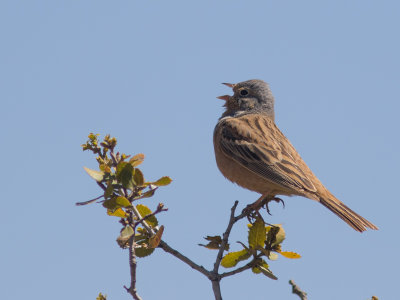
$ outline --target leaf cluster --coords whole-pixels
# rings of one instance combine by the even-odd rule
[[[250,266],[254,274],[263,274],[268,277],[275,280],[278,278],[272,273],[266,260],[276,260],[278,257],[278,253],[287,258],[296,259],[301,257],[300,255],[294,252],[286,251],[281,251],[281,245],[285,238],[285,231],[281,225],[269,225],[265,223],[263,219],[259,215],[253,223],[248,225],[248,236],[247,243],[237,242],[242,246],[242,250],[227,253],[221,260],[221,265],[226,268],[231,268],[236,266],[239,262],[247,260],[251,258],[251,261],[246,265]],[[208,236],[204,238],[210,242],[206,245],[200,245],[210,249],[219,249],[221,245],[222,240],[220,236]],[[229,244],[227,244],[225,250],[229,250]]]
[[[87,142],[81,146],[84,151],[90,151],[96,155],[96,159],[99,166],[99,170],[94,170],[84,167],[85,171],[96,181],[103,191],[100,196],[88,201],[76,203],[79,205],[86,205],[95,202],[101,203],[106,210],[108,215],[121,218],[120,221],[123,227],[117,241],[120,247],[126,248],[133,244],[136,256],[143,257],[151,254],[160,242],[164,227],[158,227],[158,221],[155,214],[168,210],[160,202],[154,212],[147,206],[143,204],[139,204],[137,201],[152,197],[160,186],[166,186],[172,182],[171,178],[165,176],[155,181],[146,181],[142,171],[137,167],[144,162],[144,154],[139,154],[132,156],[117,152],[114,152],[117,142],[116,138],[107,134],[100,143],[97,134],[90,133]]]

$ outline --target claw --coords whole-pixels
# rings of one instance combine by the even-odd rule
[[[269,208],[269,203],[270,201],[274,201],[278,203],[281,202],[283,206],[283,208],[285,208],[285,204],[283,200],[281,198],[275,197],[271,199],[268,199],[268,200],[269,201],[266,201],[264,199],[263,203],[265,201],[263,204],[263,208],[265,206],[266,209],[268,214],[271,215]]]
[[[248,205],[244,208],[242,212],[246,214],[249,221],[251,224],[251,218],[255,218],[256,216],[261,217],[261,215],[258,211],[262,208],[265,208],[268,214],[271,215],[269,208],[269,204],[272,200],[278,203],[281,202],[283,206],[283,208],[285,208],[285,204],[283,200],[277,197],[269,198],[271,197],[267,197],[263,198],[261,196],[258,200],[253,203]]]

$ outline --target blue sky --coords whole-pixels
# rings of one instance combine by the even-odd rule
[[[272,223],[282,223],[288,235],[283,247],[304,255],[300,260],[281,259],[270,263],[271,270],[279,277],[278,282],[247,272],[222,281],[223,299],[295,299],[287,282],[291,278],[314,299],[369,299],[373,294],[383,299],[395,299],[397,295],[400,243],[398,236],[400,203],[398,193],[399,146],[400,44],[400,5],[398,1],[156,1],[4,1],[0,1],[0,92],[2,139],[1,145],[2,169],[0,176],[3,208],[0,213],[0,234],[3,240],[0,252],[0,278],[3,299],[94,299],[100,291],[115,299],[130,299],[122,287],[129,282],[127,252],[120,249],[115,242],[119,229],[118,219],[106,216],[102,206],[75,207],[74,203],[96,197],[100,192],[81,167],[96,167],[93,157],[79,148],[90,131],[118,137],[120,150],[126,153],[144,153],[147,157],[142,169],[149,180],[168,174],[174,179],[173,184],[161,190],[147,204],[154,207],[161,201],[170,209],[158,218],[165,227],[164,238],[171,245],[209,269],[217,253],[197,246],[204,236],[220,234],[224,231],[233,201],[239,199],[241,208],[257,199],[258,195],[234,185],[222,177],[215,164],[212,143],[213,129],[222,111],[222,101],[214,97],[231,92],[221,82],[237,82],[257,77],[269,82],[276,99],[276,122],[319,178],[343,202],[381,228],[376,232],[357,233],[322,206],[307,199],[296,197],[286,199],[286,208],[271,203],[273,216],[267,219]],[[158,249],[151,257],[139,261],[138,290],[144,299],[212,299],[211,286],[205,277]],[[231,236],[233,250],[241,250],[234,242],[247,239],[244,222],[237,225]]]

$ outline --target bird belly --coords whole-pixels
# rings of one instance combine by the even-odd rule
[[[215,147],[215,153],[217,165],[222,174],[229,180],[237,184],[242,187],[259,193],[265,195],[295,195],[294,191],[287,189],[272,182],[266,179],[261,177],[248,169],[236,161],[228,157],[217,148],[219,147]]]

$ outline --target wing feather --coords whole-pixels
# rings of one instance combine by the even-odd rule
[[[317,190],[313,183],[306,174],[307,173],[313,176],[311,172],[295,149],[270,118],[264,116],[248,114],[237,118],[229,118],[220,121],[224,123],[221,132],[221,150],[227,155],[251,171],[268,180],[285,188],[314,192]]]

